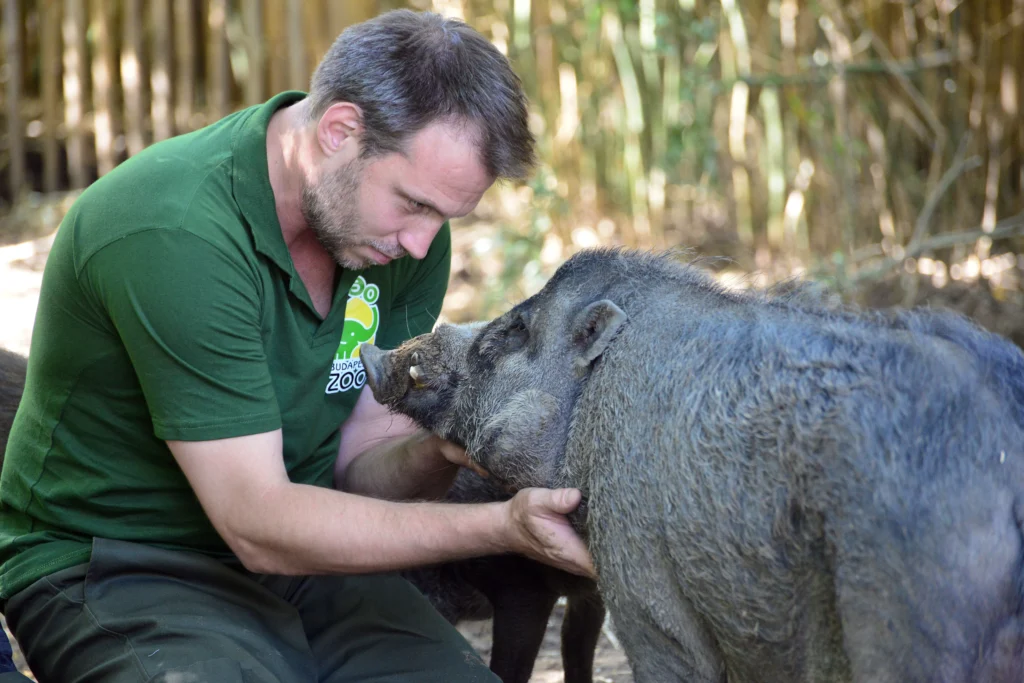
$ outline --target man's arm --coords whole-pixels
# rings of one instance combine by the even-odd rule
[[[579,503],[578,491],[527,489],[508,502],[477,505],[454,505],[439,503],[398,503],[290,482],[282,458],[282,435],[279,431],[205,442],[169,441],[169,446],[215,528],[247,568],[254,572],[292,575],[382,572],[488,554],[516,552],[574,573],[594,574],[588,552],[563,517]]]
[[[459,464],[467,464],[468,460],[461,449],[420,429],[407,417],[390,413],[387,408],[377,403],[368,386],[363,388],[352,412],[341,428],[339,454],[335,468],[335,487],[346,492],[393,500],[438,499],[446,493],[457,473]]]

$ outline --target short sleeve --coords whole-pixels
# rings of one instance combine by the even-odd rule
[[[79,277],[88,295],[107,312],[131,360],[149,408],[156,437],[166,440],[209,440],[272,431],[282,424],[261,334],[261,284],[257,272],[240,253],[234,254],[183,229],[152,229],[123,237],[97,251],[83,266]]]
[[[427,255],[420,261],[406,259],[413,266],[396,278],[394,297],[389,318],[390,323],[377,340],[377,346],[383,349],[392,349],[409,339],[431,331],[441,311],[449,282],[451,257],[451,241],[450,228],[447,221],[436,236]]]

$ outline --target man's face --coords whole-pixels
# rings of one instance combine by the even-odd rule
[[[468,131],[447,123],[436,123],[428,126],[407,141],[404,153],[391,153],[367,159],[356,157],[348,161],[325,160],[319,181],[304,185],[301,205],[304,218],[322,245],[341,266],[352,269],[361,269],[410,254],[417,259],[423,258],[444,221],[466,215],[473,210],[493,181],[480,162],[476,143]]]

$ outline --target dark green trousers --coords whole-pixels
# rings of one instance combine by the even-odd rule
[[[132,543],[95,539],[91,562],[52,574],[8,599],[5,617],[40,683],[135,683],[146,681],[169,683],[339,683],[343,682],[416,683],[498,682],[474,650],[407,581],[392,575],[293,577],[255,575],[198,554],[170,551]]]

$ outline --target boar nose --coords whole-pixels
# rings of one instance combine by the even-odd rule
[[[364,343],[359,346],[359,357],[365,369],[367,381],[376,398],[381,387],[380,383],[383,372],[384,359],[385,353],[372,344]]]

